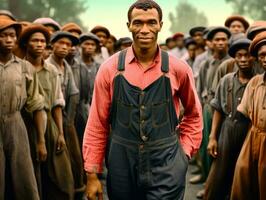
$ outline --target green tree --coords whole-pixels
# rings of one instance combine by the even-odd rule
[[[264,0],[225,0],[226,2],[231,4],[233,7],[234,13],[237,13],[241,15],[245,15],[250,17],[255,20],[266,20],[266,1]]]
[[[87,10],[86,0],[0,0],[2,8],[10,10],[19,20],[33,21],[37,18],[42,17],[50,17],[52,18],[61,24],[72,21],[82,25],[81,21],[79,17],[81,13]]]
[[[192,27],[197,26],[207,26],[208,24],[208,20],[204,13],[202,12],[200,12],[194,7],[186,1],[184,0],[180,2],[179,2],[175,9],[176,15],[173,14],[175,13],[170,13],[169,15],[169,19],[171,23],[170,30],[172,33],[179,32],[187,33]]]

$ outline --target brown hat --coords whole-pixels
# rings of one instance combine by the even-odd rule
[[[16,18],[15,17],[10,11],[6,10],[0,10],[0,12],[1,20],[3,18],[11,20],[16,21]]]
[[[266,45],[266,31],[259,33],[253,40],[249,48],[249,51],[252,56],[257,57],[258,50],[262,45]]]
[[[66,24],[60,29],[63,31],[71,32],[72,31],[76,32],[80,34],[82,34],[82,30],[79,25],[78,25],[75,23],[71,22]]]
[[[94,34],[96,34],[96,33],[101,31],[105,33],[109,39],[110,35],[110,33],[108,29],[102,26],[95,26],[90,32]]]
[[[20,35],[20,36],[18,40],[19,47],[23,49],[24,47],[25,49],[26,44],[28,41],[31,35],[37,32],[42,32],[46,39],[46,43],[49,43],[50,39],[50,34],[48,29],[44,26],[40,24],[31,24],[26,27]]]
[[[228,17],[225,22],[225,26],[229,28],[232,22],[235,21],[240,21],[243,25],[246,31],[248,29],[249,25],[248,21],[242,16],[238,15],[233,15],[229,17]]]
[[[14,27],[16,31],[16,34],[19,35],[21,31],[21,25],[15,21],[8,19],[1,19],[0,22],[0,32],[7,28],[12,27]]]
[[[247,38],[251,40],[253,40],[255,36],[259,33],[263,31],[266,31],[266,21],[256,21],[252,24],[251,25],[246,32]]]
[[[182,32],[179,32],[175,33],[172,37],[174,40],[180,37],[184,37],[184,34]]]

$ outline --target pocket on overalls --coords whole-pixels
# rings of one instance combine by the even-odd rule
[[[154,103],[152,105],[152,123],[154,127],[159,127],[163,126],[168,123],[169,119],[168,102],[166,101],[162,101],[164,102]]]
[[[117,120],[120,125],[125,127],[128,128],[130,127],[131,121],[131,113],[133,105],[129,104],[125,104],[125,103],[121,101],[117,101],[117,110],[116,114]]]

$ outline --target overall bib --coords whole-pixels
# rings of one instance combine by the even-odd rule
[[[106,156],[106,164],[108,169],[107,182],[108,195],[110,200],[145,200],[162,199],[164,200],[183,199],[185,188],[185,180],[188,163],[188,160],[179,143],[176,128],[178,124],[178,119],[176,114],[171,91],[170,79],[164,75],[169,72],[169,67],[168,54],[162,51],[162,67],[161,65],[162,76],[155,81],[143,90],[130,84],[123,75],[125,68],[125,61],[126,51],[122,51],[119,56],[118,73],[114,80],[114,90],[111,108],[111,115],[110,119],[111,127],[111,131]]]

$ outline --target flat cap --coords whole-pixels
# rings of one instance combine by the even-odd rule
[[[75,46],[79,44],[79,39],[71,34],[71,33],[63,31],[59,31],[55,32],[51,37],[51,40],[50,40],[52,44],[56,42],[58,40],[62,38],[67,38],[71,40],[72,44],[72,46]]]
[[[258,50],[262,45],[266,45],[266,31],[262,32],[255,36],[255,37],[251,43],[250,48],[249,46],[249,51],[252,56],[257,57]]]

